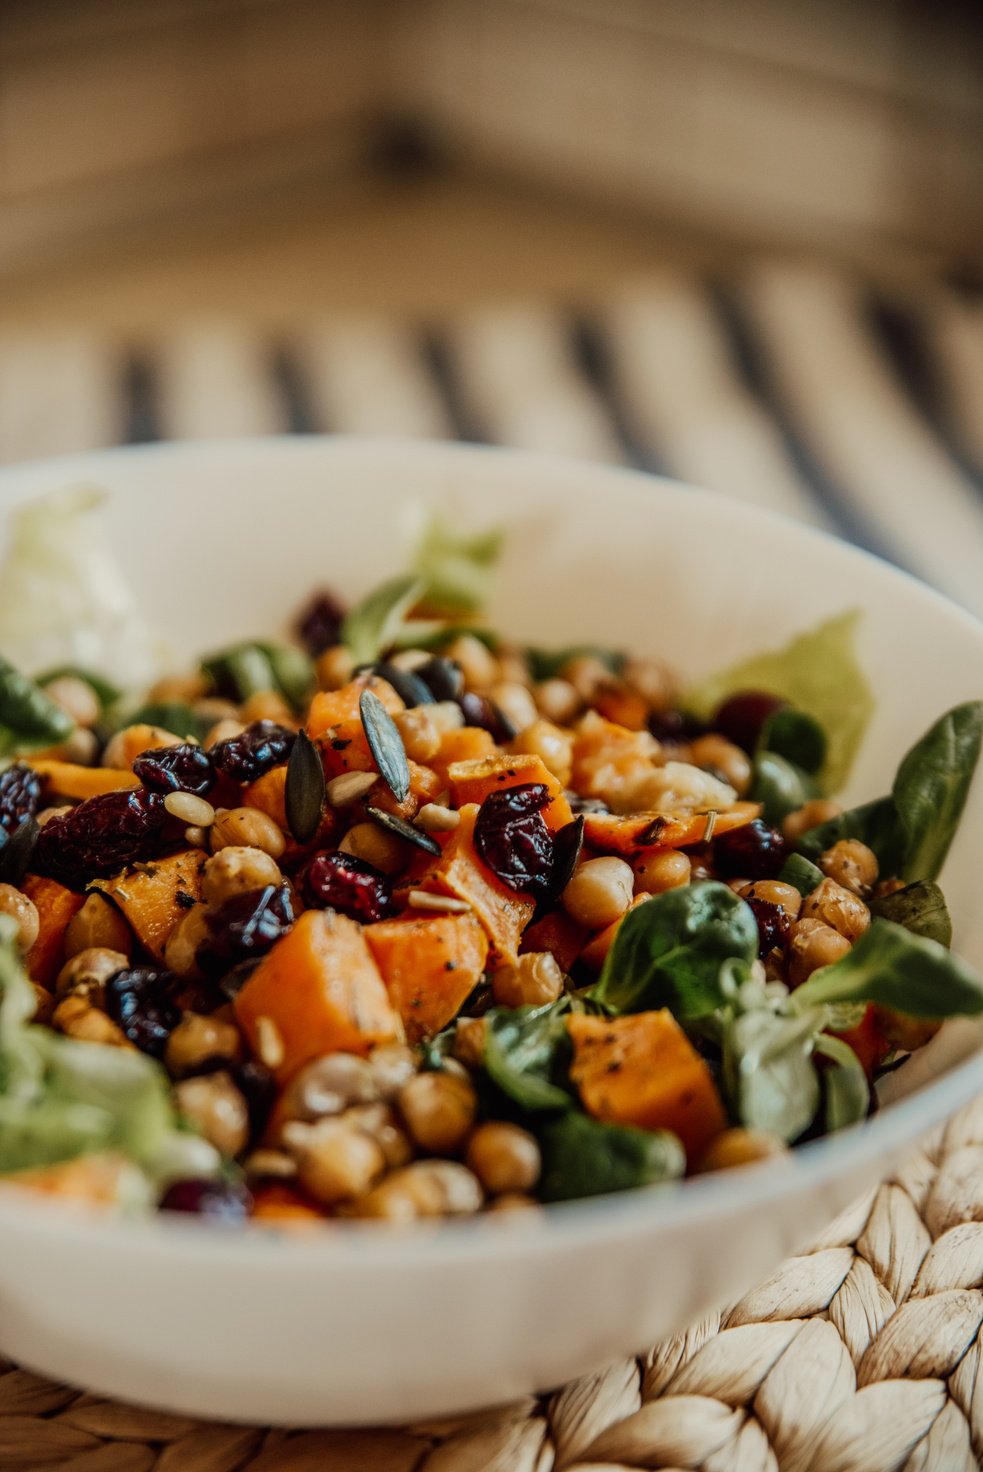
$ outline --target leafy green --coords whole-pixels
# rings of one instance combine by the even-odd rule
[[[804,773],[814,777],[823,767],[828,747],[828,739],[824,730],[816,719],[804,711],[789,707],[783,707],[773,713],[764,724],[758,744],[758,750],[776,754]]]
[[[200,668],[217,695],[238,702],[246,701],[250,696],[269,691],[277,691],[295,709],[302,708],[314,684],[313,667],[304,652],[291,647],[247,640],[201,660]]]
[[[777,877],[779,881],[794,886],[804,898],[821,884],[825,876],[819,868],[804,856],[798,853],[792,853],[788,857]]]
[[[315,680],[312,662],[302,650],[290,645],[281,645],[262,642],[255,646],[267,657],[275,683],[275,687],[294,710],[303,710],[313,690]]]
[[[530,646],[524,651],[532,678],[537,682],[555,678],[566,664],[574,658],[589,657],[596,659],[614,675],[619,674],[624,667],[625,657],[622,653],[598,646],[583,644],[555,650],[548,650]]]
[[[750,800],[763,803],[763,820],[773,826],[779,826],[785,817],[817,794],[815,784],[807,774],[777,752],[759,751],[753,759],[751,783],[747,795]]]
[[[812,859],[841,838],[858,838],[876,853],[882,874],[898,874],[908,880],[935,879],[941,869],[958,826],[979,757],[983,730],[983,702],[968,702],[947,712],[918,740],[901,761],[889,796],[856,807],[803,834],[797,848]]]
[[[591,1000],[618,1014],[668,1006],[677,1018],[690,1019],[710,1013],[724,1001],[720,983],[721,964],[732,957],[749,962],[758,954],[758,929],[751,909],[723,883],[705,881],[667,891],[630,910],[621,922],[597,983],[587,995]]]
[[[905,837],[904,857],[900,876],[908,880],[936,878],[941,869],[959,823],[980,753],[983,730],[983,702],[975,701],[956,706],[941,717],[901,761],[891,792]]]
[[[667,1131],[654,1131],[600,1122],[578,1112],[571,1112],[542,1126],[540,1137],[543,1162],[539,1193],[544,1201],[555,1202],[605,1194],[677,1179],[683,1175],[686,1163],[684,1150],[677,1136]]]
[[[943,892],[933,880],[919,880],[887,896],[871,898],[868,902],[872,914],[894,922],[915,934],[924,936],[947,947],[951,944],[952,924]]]
[[[455,639],[463,635],[468,635],[477,639],[493,652],[497,651],[501,643],[499,635],[485,626],[477,624],[425,619],[405,619],[390,643],[393,649],[420,649],[439,653]]]
[[[414,575],[405,575],[387,581],[375,589],[349,611],[344,620],[341,631],[342,642],[348,647],[357,665],[374,663],[395,641],[405,617],[426,592],[426,581]]]
[[[159,701],[145,703],[135,708],[117,707],[113,713],[112,725],[116,730],[132,724],[144,724],[160,728],[174,734],[202,742],[213,721],[201,719],[187,703],[176,701]]]
[[[65,710],[50,699],[35,681],[29,679],[0,657],[0,759],[56,744],[67,738],[74,729],[75,723]]]
[[[810,716],[828,736],[828,748],[819,776],[821,788],[832,793],[844,786],[875,706],[870,688],[856,658],[855,645],[860,613],[855,609],[839,615],[794,638],[786,647],[742,661],[706,680],[685,695],[684,706],[707,721],[725,698],[741,690],[760,689],[779,695]]]
[[[934,940],[914,933],[891,921],[878,917],[845,955],[836,962],[816,972],[791,995],[790,1006],[797,1011],[843,1002],[875,1003],[910,1016],[935,1019],[983,1012],[983,979],[968,964]]]
[[[492,577],[502,550],[505,533],[499,528],[468,536],[457,535],[439,513],[433,513],[424,527],[411,564],[412,570],[425,585],[427,606],[451,615],[479,613],[487,601]]]
[[[571,1095],[556,1080],[565,1074],[571,1051],[566,1021],[570,1005],[565,998],[540,1008],[492,1009],[485,1016],[484,1066],[490,1078],[511,1100],[530,1111],[569,1109],[573,1102]]]
[[[825,1097],[825,1124],[827,1132],[831,1133],[866,1119],[870,1106],[870,1088],[866,1073],[855,1052],[843,1039],[824,1033],[816,1039],[815,1052],[825,1057],[829,1066],[823,1072],[823,1086]]]
[[[820,1100],[819,1081],[811,1057],[816,1036],[825,1016],[816,1008],[797,1016],[785,1016],[762,1008],[745,1012],[732,1018],[725,1028],[723,1046],[723,1077],[727,1096],[740,1123],[750,1128],[770,1131],[788,1142],[797,1139],[813,1122]]]

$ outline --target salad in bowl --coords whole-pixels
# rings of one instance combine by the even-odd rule
[[[983,921],[975,896],[980,847],[978,624],[900,573],[829,539],[705,494],[625,472],[476,448],[306,439],[124,450],[1,473],[0,711],[0,1350],[33,1369],[151,1405],[242,1420],[353,1423],[441,1415],[551,1387],[649,1344],[752,1285],[978,1089]],[[401,514],[410,502],[428,511],[408,535]]]

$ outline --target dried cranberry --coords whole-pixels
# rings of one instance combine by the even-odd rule
[[[540,811],[551,801],[549,791],[545,784],[522,784],[489,794],[482,803],[475,823],[474,840],[477,853],[503,884],[514,891],[530,895],[544,894],[548,891],[555,861],[555,839]]]
[[[712,844],[712,861],[718,875],[725,878],[745,877],[752,880],[775,877],[783,866],[787,851],[787,844],[780,832],[759,819],[754,820],[719,836]]]
[[[248,725],[240,735],[218,743],[210,751],[211,759],[217,769],[239,783],[248,783],[256,780],[274,767],[286,762],[296,739],[296,733],[272,721],[262,720]]]
[[[155,748],[145,752],[132,763],[133,772],[147,788],[161,793],[184,792],[204,796],[214,784],[215,774],[209,755],[203,748],[192,743],[183,743],[170,747]]]
[[[660,741],[669,744],[681,743],[693,739],[704,732],[705,728],[702,724],[678,709],[669,709],[651,712],[648,718],[648,728],[651,734]]]
[[[289,889],[285,885],[275,886],[271,884],[230,897],[215,910],[205,914],[209,937],[198,947],[197,960],[204,971],[216,974],[244,960],[264,954],[292,926],[294,918]]]
[[[40,806],[41,780],[30,767],[16,763],[0,773],[0,828],[12,834],[25,818],[33,816]]]
[[[295,628],[297,635],[310,655],[316,657],[339,642],[344,615],[343,609],[331,592],[319,589],[311,598],[296,619]]]
[[[304,891],[309,903],[316,908],[330,908],[363,923],[371,923],[392,914],[393,906],[391,881],[367,862],[349,854],[337,852],[319,855],[312,860],[304,876]]]
[[[56,880],[73,889],[80,890],[93,878],[110,876],[128,864],[152,858],[159,848],[161,834],[168,816],[162,795],[142,789],[116,791],[90,798],[60,817],[49,820],[42,829],[31,860],[34,872]]]
[[[756,750],[762,729],[767,721],[777,710],[785,708],[789,702],[769,692],[758,690],[747,690],[735,693],[723,702],[717,710],[712,721],[713,728],[729,740],[751,755]]]
[[[780,905],[764,899],[752,897],[745,900],[754,914],[759,933],[759,957],[766,957],[774,948],[783,948],[791,932],[791,918],[788,912]]]
[[[131,967],[115,972],[105,983],[105,1004],[108,1015],[117,1022],[129,1040],[141,1050],[158,1058],[162,1057],[170,1034],[181,1020],[181,1010],[172,998],[178,982],[171,972],[151,967]]]
[[[458,703],[463,713],[466,726],[481,728],[489,732],[497,744],[504,744],[513,739],[517,733],[516,728],[501,709],[487,697],[470,692],[466,692],[460,696]]]
[[[241,1222],[249,1216],[253,1204],[251,1194],[242,1182],[224,1179],[188,1178],[172,1183],[161,1200],[159,1209],[198,1215],[214,1221]]]

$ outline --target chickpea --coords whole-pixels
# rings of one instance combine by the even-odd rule
[[[376,1047],[369,1056],[368,1061],[374,1082],[377,1097],[387,1102],[394,1100],[405,1083],[416,1073],[417,1061],[413,1051],[402,1043],[392,1043]]]
[[[210,830],[210,841],[213,854],[226,847],[250,847],[260,850],[276,860],[282,855],[286,846],[286,841],[283,833],[273,819],[258,809],[250,807],[239,807],[217,813]]]
[[[87,996],[73,994],[65,997],[56,1007],[51,1019],[51,1025],[73,1039],[127,1048],[132,1046],[123,1032],[103,1011],[92,1005]]]
[[[263,850],[239,845],[233,845],[223,848],[205,862],[202,878],[202,898],[209,907],[216,908],[230,898],[270,884],[279,885],[282,881],[281,871],[274,858]]]
[[[500,680],[490,688],[490,698],[517,731],[521,731],[536,721],[538,716],[536,704],[527,685],[513,680]]]
[[[32,900],[13,885],[0,882],[0,914],[6,915],[15,922],[17,928],[16,935],[16,942],[21,952],[25,953],[31,949],[38,937],[40,926],[40,919],[38,911]]]
[[[594,655],[576,655],[565,663],[559,671],[560,677],[571,685],[583,703],[590,705],[599,689],[611,682],[611,671]]]
[[[485,691],[498,679],[499,670],[497,660],[482,641],[472,634],[462,634],[455,638],[444,651],[445,657],[457,663],[463,672],[466,686],[470,689]]]
[[[241,718],[248,724],[262,720],[271,720],[290,729],[294,728],[296,724],[290,707],[279,692],[271,690],[256,692],[247,698],[240,708]]]
[[[469,1080],[447,1071],[418,1073],[404,1085],[398,1096],[399,1108],[411,1136],[418,1148],[439,1155],[452,1155],[462,1147],[474,1123],[477,1107],[475,1091]]]
[[[540,714],[549,721],[561,726],[569,724],[582,709],[583,701],[575,688],[567,679],[552,678],[538,684],[534,691],[534,697]]]
[[[283,1127],[283,1143],[296,1160],[299,1183],[316,1200],[326,1205],[366,1195],[384,1174],[386,1167],[385,1157],[379,1142],[369,1134],[342,1119],[325,1118],[311,1124],[294,1121]]]
[[[827,877],[803,902],[801,913],[804,917],[819,918],[853,943],[870,926],[870,912],[865,903],[855,894]]]
[[[478,1068],[483,1064],[486,1035],[486,1020],[482,1017],[471,1018],[459,1017],[456,1021],[453,1048],[453,1055],[457,1061],[469,1068]]]
[[[44,693],[71,717],[78,727],[89,728],[96,724],[101,714],[101,704],[95,691],[89,683],[76,676],[64,675],[48,682],[44,687]]]
[[[380,1218],[400,1224],[423,1218],[474,1214],[480,1210],[483,1198],[479,1182],[471,1171],[456,1162],[441,1160],[422,1160],[394,1172],[359,1203],[359,1215]]]
[[[724,1131],[715,1137],[699,1161],[697,1169],[701,1173],[730,1168],[788,1153],[788,1149],[780,1137],[768,1131],[734,1127]]]
[[[541,1204],[533,1197],[520,1193],[508,1192],[494,1198],[487,1206],[487,1212],[499,1215],[515,1212],[542,1211]]]
[[[841,806],[832,799],[812,799],[802,807],[789,814],[782,823],[782,834],[790,844],[794,844],[802,835],[810,829],[831,820],[842,812]]]
[[[617,857],[601,857],[588,860],[578,868],[564,890],[560,900],[570,917],[592,930],[600,930],[621,917],[631,906],[635,877],[629,864]]]
[[[196,1126],[204,1138],[225,1156],[233,1157],[246,1147],[249,1137],[249,1112],[245,1099],[227,1072],[221,1072],[188,1078],[175,1085],[173,1092],[179,1113]]]
[[[638,695],[654,710],[662,710],[671,705],[676,693],[673,680],[666,667],[653,661],[630,659],[625,662],[621,677],[628,688]]]
[[[335,1052],[316,1059],[304,1066],[294,1075],[283,1094],[281,1108],[286,1119],[310,1121],[331,1115],[339,1115],[351,1105],[370,1103],[380,1099],[380,1091],[370,1061],[354,1054]]]
[[[752,882],[743,882],[736,892],[744,899],[757,899],[781,907],[794,921],[798,916],[802,906],[802,896],[794,886],[775,880],[760,880]]]
[[[268,1148],[260,1148],[253,1151],[244,1162],[244,1167],[248,1176],[254,1179],[281,1180],[295,1179],[297,1172],[296,1160],[282,1151]]]
[[[741,796],[750,786],[752,772],[750,759],[743,750],[717,733],[711,733],[695,739],[689,746],[688,761],[701,768],[713,768],[720,773],[724,780]]]
[[[176,702],[192,704],[204,695],[207,687],[206,679],[200,674],[196,673],[191,675],[166,676],[157,681],[149,690],[147,696],[148,701],[165,703]]]
[[[98,739],[92,730],[79,726],[70,735],[58,750],[62,760],[84,766],[96,766],[100,748]]]
[[[202,976],[197,960],[199,947],[211,937],[207,921],[206,906],[199,904],[183,915],[168,935],[164,948],[164,965],[182,980],[200,980]]]
[[[316,660],[315,671],[319,688],[327,691],[340,689],[350,681],[354,673],[355,663],[354,658],[347,646],[339,644],[327,648]]]
[[[441,701],[427,706],[428,717],[436,726],[440,734],[463,727],[465,723],[464,714],[459,705],[454,701]]]
[[[573,739],[571,735],[550,721],[543,718],[537,718],[521,729],[511,745],[515,752],[539,756],[547,768],[564,787],[570,782],[572,771]]]
[[[347,832],[339,845],[339,851],[350,854],[367,862],[384,873],[393,874],[405,867],[409,857],[408,845],[404,841],[373,822],[357,823]]]
[[[204,743],[205,748],[209,750],[221,742],[233,739],[241,735],[245,728],[244,723],[238,719],[237,714],[226,714],[218,718],[208,731]]]
[[[123,728],[111,738],[103,752],[101,762],[102,767],[122,770],[129,769],[134,759],[145,751],[182,744],[184,738],[163,728],[138,725]]]
[[[241,1056],[242,1048],[240,1033],[235,1025],[216,1018],[193,1013],[185,1013],[181,1021],[170,1035],[166,1044],[165,1061],[172,1076],[179,1077],[192,1073],[202,1065],[215,1059],[236,1060]]]
[[[409,759],[423,765],[427,764],[436,754],[440,745],[440,733],[436,725],[430,718],[424,706],[395,713],[393,719],[402,739],[406,754]]]
[[[497,1005],[514,1008],[526,1005],[540,1006],[556,1000],[564,989],[564,975],[552,952],[528,952],[519,956],[515,964],[500,968],[492,974],[492,988]]]
[[[632,863],[635,893],[658,894],[677,887],[682,887],[690,882],[692,867],[691,859],[685,852],[678,850],[657,850],[646,853]]]
[[[491,1121],[477,1127],[470,1138],[465,1159],[487,1193],[494,1196],[506,1193],[527,1192],[535,1186],[540,1176],[541,1160],[539,1147],[533,1135],[513,1124],[503,1122]]]
[[[396,1169],[408,1164],[413,1157],[413,1147],[405,1131],[401,1128],[394,1112],[388,1105],[380,1102],[353,1106],[345,1111],[343,1118],[345,1122],[363,1131],[376,1141],[382,1151],[387,1169]]]
[[[846,839],[837,842],[820,856],[819,866],[823,873],[845,888],[860,896],[867,894],[877,881],[879,869],[877,858],[869,848],[858,840]]]
[[[65,931],[64,946],[67,959],[82,951],[92,948],[104,948],[130,956],[133,946],[133,936],[129,926],[118,909],[100,894],[91,892],[87,897],[82,907],[72,919]]]
[[[90,1005],[102,1006],[105,982],[114,974],[129,965],[129,957],[124,953],[100,947],[92,947],[77,953],[65,963],[58,974],[55,985],[55,994],[59,999],[75,993],[85,998]]]
[[[801,984],[815,971],[838,960],[850,950],[850,942],[837,931],[819,919],[807,917],[796,921],[793,927],[788,952],[788,980],[793,987]]]

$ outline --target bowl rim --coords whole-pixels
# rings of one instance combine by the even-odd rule
[[[304,1271],[320,1263],[407,1266],[410,1260],[501,1260],[556,1251],[559,1246],[618,1241],[696,1224],[707,1217],[758,1209],[792,1192],[816,1188],[911,1145],[982,1091],[981,1058],[974,1054],[861,1124],[795,1147],[789,1155],[682,1181],[550,1205],[542,1211],[414,1224],[394,1230],[391,1223],[329,1221],[290,1233],[268,1225],[219,1223],[164,1213],[138,1218],[98,1206],[50,1198],[0,1178],[0,1225],[26,1226],[52,1240],[65,1235],[97,1245],[113,1238],[113,1251],[206,1255],[233,1268],[275,1257]],[[872,553],[786,515],[645,471],[507,447],[381,436],[283,434],[115,446],[0,467],[0,503],[13,493],[13,504],[22,503],[49,481],[98,478],[100,467],[170,457],[213,464],[242,455],[286,456],[343,453],[370,462],[398,455],[441,466],[498,460],[520,473],[569,472],[572,495],[584,492],[590,479],[602,480],[610,493],[632,485],[659,492],[684,492],[687,498],[765,526],[779,523],[804,540],[894,583],[958,623],[983,646],[983,623],[943,594]]]

